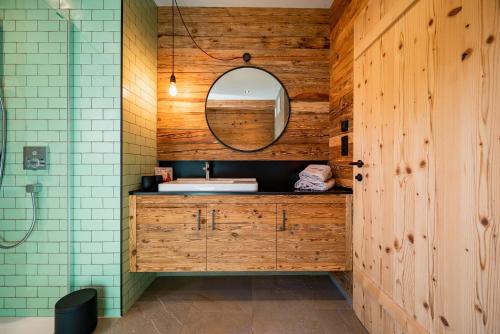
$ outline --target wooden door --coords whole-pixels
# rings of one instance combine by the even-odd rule
[[[207,227],[207,271],[264,271],[276,269],[276,204],[208,204],[209,223]]]
[[[363,169],[355,168],[354,173],[363,175],[362,181],[354,180],[354,221],[353,228],[354,250],[354,282],[353,305],[356,313],[370,333],[500,333],[500,246],[498,236],[500,207],[498,200],[500,185],[500,111],[498,84],[500,73],[499,41],[500,37],[500,4],[497,0],[471,1],[408,0],[394,1],[371,0],[356,20],[354,42],[354,160],[362,159],[365,163]]]
[[[290,271],[331,271],[346,270],[347,253],[346,248],[346,196],[339,196],[330,204],[314,204],[310,202],[302,204],[278,204],[277,208],[278,218],[277,247],[277,270]]]
[[[147,272],[206,271],[206,204],[166,204],[159,207],[142,208],[136,211],[136,245],[135,264],[136,270],[130,271]]]

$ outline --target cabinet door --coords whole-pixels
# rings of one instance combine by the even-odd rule
[[[215,204],[208,206],[208,215],[209,223],[207,227],[207,271],[264,271],[276,269],[276,204]]]
[[[302,204],[278,204],[277,209],[278,218],[277,247],[277,269],[287,271],[329,271],[344,270],[346,259],[345,226],[345,202],[343,203],[319,204],[306,203]]]
[[[206,205],[186,204],[166,204],[165,206],[144,208],[137,210],[136,235],[136,263],[137,271],[148,272],[197,271],[206,271]]]

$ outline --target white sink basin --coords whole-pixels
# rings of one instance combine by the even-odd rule
[[[193,191],[197,192],[201,191],[206,192],[258,192],[258,184],[255,178],[250,178],[231,179],[227,178],[213,178],[209,180],[202,178],[181,178],[174,181],[159,184],[159,192],[166,192],[172,191],[181,192],[186,192]]]

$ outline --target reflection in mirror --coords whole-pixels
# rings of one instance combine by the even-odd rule
[[[288,95],[285,89],[278,79],[266,71],[255,67],[240,67],[225,73],[215,81],[208,94],[206,104],[206,117],[209,128],[217,139],[226,146],[241,151],[257,151],[270,145],[278,139],[284,131],[288,122],[290,114],[290,107]]]

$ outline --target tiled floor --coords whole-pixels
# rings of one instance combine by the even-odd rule
[[[284,333],[288,334],[357,333],[366,333],[350,307],[327,276],[256,276],[249,277],[162,277],[157,279],[127,314],[119,319],[100,319],[96,333],[125,333],[156,334],[199,333],[242,334],[249,333],[264,334],[268,333],[277,334]]]

